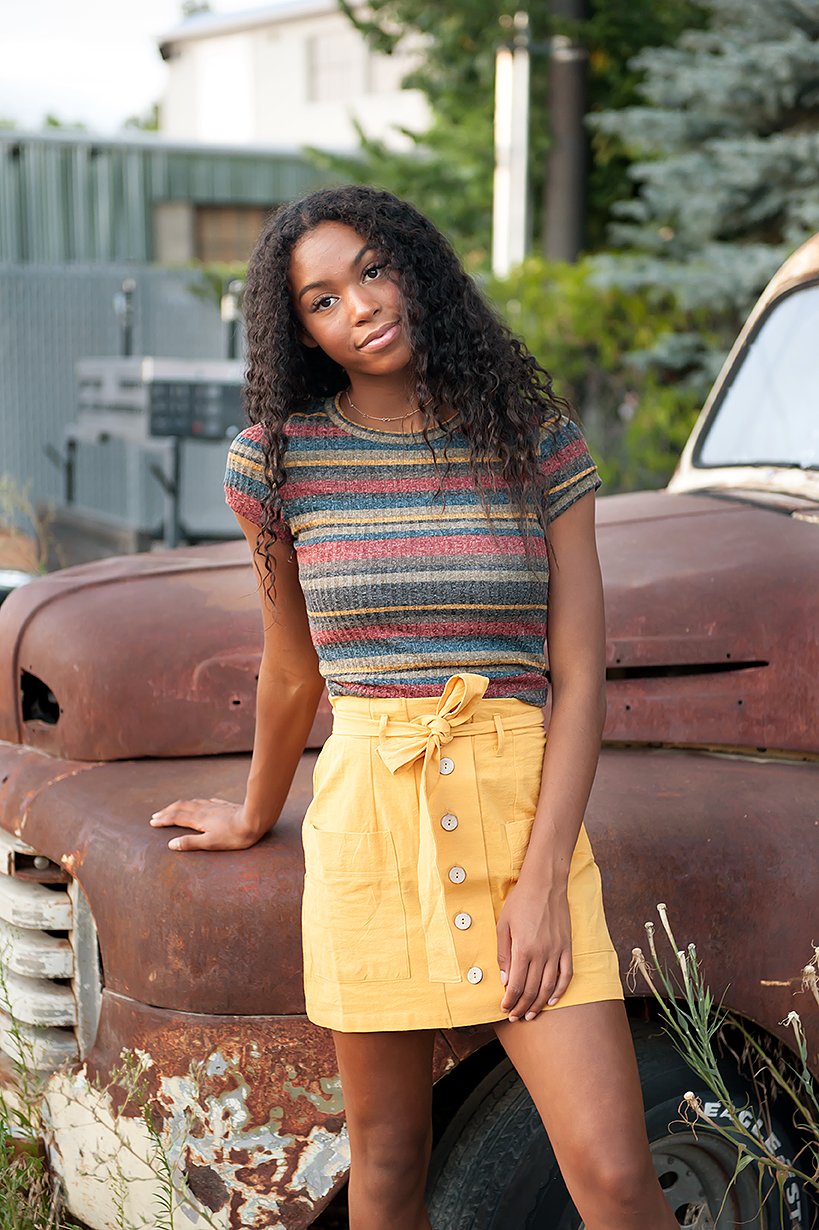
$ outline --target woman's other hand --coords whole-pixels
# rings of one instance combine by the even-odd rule
[[[501,1004],[501,1010],[508,1014],[508,1020],[534,1019],[546,1005],[556,1003],[567,989],[573,972],[570,910],[565,888],[550,892],[544,887],[533,887],[519,881],[507,898],[497,924],[498,958],[502,981],[506,989]]]
[[[245,822],[243,805],[217,798],[177,800],[152,815],[150,823],[153,827],[179,826],[191,829],[192,833],[175,837],[167,844],[171,850],[225,850],[246,849],[257,843],[265,833]]]

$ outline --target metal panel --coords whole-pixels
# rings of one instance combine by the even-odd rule
[[[39,930],[17,927],[0,920],[0,961],[6,970],[32,978],[59,979],[72,978],[74,971],[74,959],[69,940]]]
[[[83,1057],[93,1045],[99,1019],[102,988],[102,974],[95,922],[88,902],[77,880],[59,865],[4,830],[0,834],[0,1042],[0,1051],[39,1068],[52,1068],[66,1058]]]
[[[155,136],[102,139],[85,134],[25,134],[0,132],[0,262],[20,262],[151,261],[153,204],[163,200],[183,200],[198,204],[235,204],[271,206],[327,183],[328,175],[310,166],[296,151],[172,145]]]
[[[33,502],[61,502],[63,494],[62,472],[48,459],[47,448],[62,450],[64,429],[76,419],[77,400],[75,366],[80,357],[117,355],[120,343],[111,301],[126,276],[136,278],[134,344],[136,352],[178,358],[222,358],[226,349],[225,333],[215,301],[201,294],[202,279],[195,269],[170,270],[144,266],[136,270],[126,265],[49,267],[8,265],[0,276],[0,470],[21,485],[29,483]],[[79,449],[77,459],[77,501],[82,507],[159,529],[162,516],[162,491],[149,466],[157,460],[151,453],[129,452],[119,440]],[[193,441],[183,446],[182,522],[192,533],[221,535],[235,532],[235,523],[223,500],[222,487],[227,443]],[[123,492],[138,492],[126,508]]]
[[[68,1028],[49,1026],[31,1026],[19,1021],[13,1022],[7,1014],[0,1010],[0,1049],[13,1059],[37,1070],[53,1070],[61,1064],[78,1058],[77,1040],[74,1031]]]
[[[16,1020],[30,1025],[48,1027],[71,1026],[76,1025],[76,1008],[71,987],[53,983],[49,980],[20,975],[6,970],[4,977],[7,1002],[5,1006]]]
[[[39,884],[3,877],[0,881],[0,919],[15,926],[47,930],[68,930],[71,926],[72,916],[70,899],[63,893],[53,892]]]
[[[72,879],[69,886],[69,895],[72,905],[74,924],[70,939],[74,957],[74,971],[73,993],[76,1004],[76,1034],[81,1057],[89,1052],[95,1041],[100,1016],[102,992],[102,975],[97,932],[90,906],[77,881]]]

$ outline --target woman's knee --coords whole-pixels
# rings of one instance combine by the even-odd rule
[[[584,1193],[593,1206],[608,1210],[623,1217],[645,1208],[647,1199],[653,1195],[657,1181],[649,1150],[633,1150],[626,1153],[610,1147],[604,1142],[598,1142],[597,1147],[587,1155],[575,1170],[570,1185],[575,1191]]]
[[[432,1122],[416,1123],[371,1120],[365,1123],[359,1122],[351,1127],[352,1167],[358,1169],[359,1175],[366,1173],[369,1183],[394,1192],[396,1188],[405,1187],[408,1192],[415,1191],[425,1178],[431,1152],[432,1134]]]

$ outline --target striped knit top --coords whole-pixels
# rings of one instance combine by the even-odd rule
[[[468,441],[455,420],[427,432],[438,462],[420,433],[405,434],[362,427],[346,418],[332,398],[288,418],[283,499],[284,536],[295,548],[312,638],[330,696],[407,697],[439,695],[449,675],[461,669],[489,676],[486,697],[515,697],[541,708],[547,699],[545,644],[550,569],[543,534],[532,512],[525,527],[533,542],[527,564],[521,534],[502,479],[488,495],[491,523],[483,511],[468,465]],[[553,520],[602,481],[578,425],[564,417],[557,429],[541,428],[540,464],[548,479],[547,518]],[[254,524],[260,524],[264,481],[261,424],[242,430],[229,449],[225,482],[226,503]]]

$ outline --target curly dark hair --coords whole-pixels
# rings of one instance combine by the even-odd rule
[[[551,377],[493,311],[463,269],[447,239],[414,206],[388,192],[366,186],[350,185],[323,189],[283,206],[268,219],[250,258],[244,300],[247,343],[246,410],[251,423],[262,424],[266,493],[257,548],[272,599],[275,592],[274,560],[270,546],[280,538],[287,443],[285,425],[288,417],[349,387],[346,371],[318,348],[303,344],[288,285],[289,262],[295,245],[308,232],[325,221],[346,224],[378,251],[400,283],[417,397],[426,421],[421,431],[437,465],[437,456],[426,433],[457,409],[458,426],[469,443],[469,464],[484,511],[491,516],[483,486],[496,487],[498,465],[519,523],[527,556],[531,546],[525,526],[527,511],[534,511],[548,544],[546,516],[546,482],[538,467],[540,429],[553,426],[570,410],[567,402],[553,392]]]

